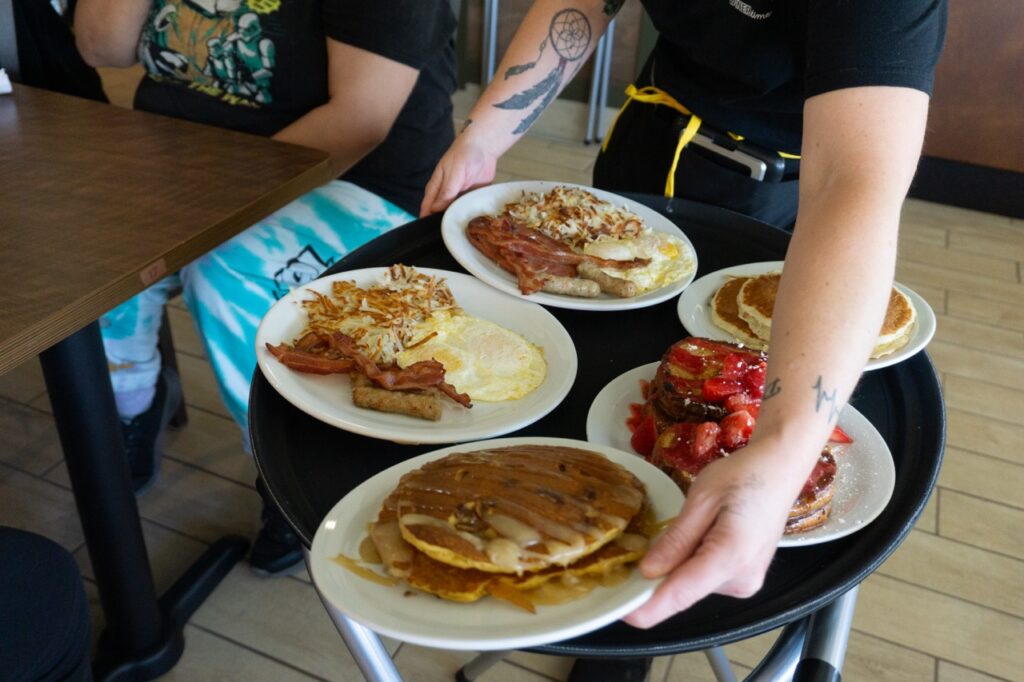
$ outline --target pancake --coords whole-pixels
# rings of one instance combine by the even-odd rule
[[[738,318],[747,325],[751,333],[764,341],[763,349],[767,347],[771,332],[771,321],[781,273],[774,272],[756,277],[747,278],[739,286],[736,304]],[[915,327],[916,311],[910,299],[893,286],[890,296],[884,320],[870,358],[875,359],[896,351],[908,343]],[[741,334],[715,319],[715,306],[713,300],[712,317],[716,324],[743,340]],[[723,318],[727,324],[729,304],[724,302],[720,305],[726,313]],[[726,287],[724,285],[715,296],[716,300]]]
[[[729,333],[746,346],[759,350],[764,350],[768,346],[764,341],[756,336],[746,321],[739,316],[738,298],[741,287],[750,278],[744,277],[730,277],[715,293],[711,300],[710,307],[711,318],[714,324]]]
[[[894,287],[892,290],[884,321],[874,348],[871,354],[871,358],[878,358],[893,352],[906,345],[909,341],[914,329],[917,315],[916,310],[910,300],[905,294]]]
[[[766,343],[770,341],[771,329],[771,323],[775,301],[782,273],[778,271],[748,278],[740,287],[737,299],[738,317],[747,323],[752,333]]]
[[[556,446],[526,445],[452,454],[405,474],[391,497],[403,539],[428,556],[449,566],[495,573],[521,573],[541,570],[553,565],[565,566],[595,551],[619,536],[642,507],[646,494],[642,483],[630,471],[598,454],[579,449]]]

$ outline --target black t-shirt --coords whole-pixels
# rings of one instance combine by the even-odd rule
[[[138,53],[147,73],[136,94],[135,107],[143,110],[270,137],[328,99],[326,37],[375,53],[421,71],[414,88],[386,139],[343,177],[416,214],[432,170],[453,139],[451,95],[455,88],[454,19],[448,0],[378,0],[357,2],[353,0],[156,0],[142,32]]]
[[[848,87],[875,85],[908,87],[930,93],[935,69],[945,35],[947,0],[641,0],[660,34],[653,55],[651,80],[715,128],[740,134],[769,149],[797,153],[800,147],[803,103],[808,97]]]

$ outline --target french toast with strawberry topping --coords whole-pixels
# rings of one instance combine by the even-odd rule
[[[704,466],[745,446],[750,439],[764,394],[767,359],[764,354],[733,344],[689,336],[672,345],[664,354],[652,382],[644,386],[645,403],[633,406],[633,415],[626,421],[632,432],[631,444],[635,450],[671,476],[685,493]],[[786,527],[786,533],[802,532],[827,521],[835,488],[836,461],[830,448],[826,447],[794,503]],[[830,440],[841,443],[852,442],[837,426]]]

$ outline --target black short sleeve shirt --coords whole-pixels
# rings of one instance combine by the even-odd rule
[[[792,152],[799,150],[804,100],[815,95],[848,87],[880,85],[914,88],[930,94],[935,68],[945,36],[947,0],[642,0],[660,34],[653,57],[653,83],[668,92],[711,125],[743,135],[771,149]]]
[[[419,69],[420,76],[387,139],[344,176],[415,214],[430,172],[453,137],[450,97],[455,88],[454,19],[448,0],[231,0],[156,0],[140,38],[139,57],[147,73],[136,94],[136,108],[264,136],[271,136],[328,99],[326,38],[331,38]]]

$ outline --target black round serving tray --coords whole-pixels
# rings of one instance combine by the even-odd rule
[[[636,629],[619,622],[578,638],[533,648],[542,653],[595,657],[667,655],[708,648],[757,635],[814,612],[863,580],[898,547],[923,509],[939,472],[945,436],[945,416],[939,381],[928,357],[924,351],[897,365],[865,373],[851,401],[883,435],[895,459],[896,481],[892,499],[880,516],[863,530],[834,541],[806,547],[779,549],[759,594],[743,600],[713,595],[649,631]],[[339,430],[303,413],[278,394],[257,369],[250,396],[250,428],[256,462],[270,494],[308,547],[322,518],[345,494],[373,475],[405,459],[442,447],[438,445],[400,445]],[[562,404],[541,420],[508,436],[556,436],[585,440],[585,421],[592,400],[606,384],[627,370],[657,360],[669,345],[687,335],[676,314],[676,298],[658,305],[630,311],[598,312],[548,308],[573,336],[579,360],[576,382]],[[731,265],[784,258],[789,234],[737,214],[698,204],[634,195],[676,222],[695,245],[699,262],[698,277]],[[399,263],[464,272],[443,246],[438,215],[412,222],[372,241],[337,263],[328,273]]]

